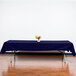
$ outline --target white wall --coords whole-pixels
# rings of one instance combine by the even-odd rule
[[[76,49],[76,0],[0,0],[0,48],[1,48],[4,42],[5,41],[10,40],[31,39],[35,39],[35,35],[40,35],[42,36],[42,40],[69,40],[73,42]]]

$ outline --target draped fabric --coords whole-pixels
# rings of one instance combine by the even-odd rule
[[[75,51],[74,48],[73,43],[67,40],[59,41],[54,41],[46,40],[42,40],[39,42],[38,42],[35,40],[9,40],[5,42],[4,42],[3,46],[1,50],[2,55],[3,54],[7,51],[18,51],[16,50],[20,51],[18,50],[23,51],[57,51],[55,50],[62,51],[60,50],[64,51],[68,51],[72,52],[73,55],[75,55]]]

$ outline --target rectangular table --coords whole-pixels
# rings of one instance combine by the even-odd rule
[[[60,41],[56,41],[44,40],[46,41],[42,40],[39,42],[38,42],[35,40],[9,40],[5,42],[4,42],[3,46],[1,50],[2,55],[3,54],[7,51],[20,51],[18,50],[23,51],[57,51],[55,50],[62,51],[60,50],[65,51],[67,51],[70,52],[68,51],[72,52],[72,55],[75,56],[75,52],[74,48],[73,43],[67,40]]]

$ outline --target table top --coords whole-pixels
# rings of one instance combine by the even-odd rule
[[[70,41],[66,40],[42,40],[39,42],[36,40],[9,40],[5,42],[8,43],[72,43]]]

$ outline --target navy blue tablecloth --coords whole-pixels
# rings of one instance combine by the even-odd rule
[[[4,42],[3,46],[1,50],[2,55],[3,54],[7,51],[18,51],[16,50],[20,51],[18,50],[23,51],[52,51],[56,50],[60,51],[58,50],[62,51],[61,50],[65,51],[69,51],[72,52],[73,55],[75,55],[75,52],[74,47],[72,42],[65,40],[67,41],[63,40],[65,41],[49,41],[51,40],[47,41],[49,40],[43,41],[43,40],[39,42],[38,42],[34,40],[9,40],[5,42]]]

